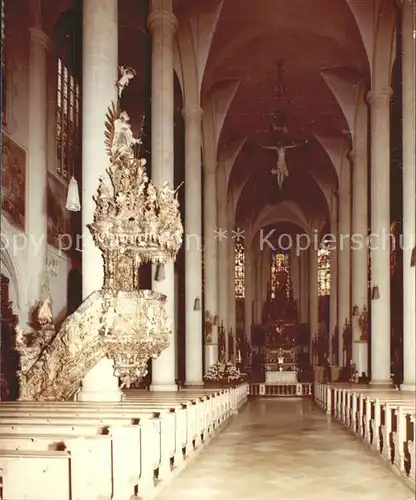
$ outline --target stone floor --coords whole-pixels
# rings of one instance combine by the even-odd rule
[[[299,500],[413,500],[415,495],[370,451],[337,423],[328,422],[325,415],[308,400],[282,399],[251,400],[244,411],[233,419],[229,426],[204,449],[179,476],[174,479],[158,496],[157,500],[196,499],[216,500],[224,499]]]

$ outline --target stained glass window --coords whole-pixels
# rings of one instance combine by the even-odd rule
[[[320,245],[318,252],[318,292],[320,296],[325,296],[330,295],[331,278],[330,267],[330,248],[327,241],[323,241]]]
[[[57,155],[58,161],[57,172],[62,178],[67,179],[76,159],[80,139],[79,132],[80,120],[79,116],[80,110],[80,86],[75,77],[64,63],[62,59],[58,58],[57,63],[57,97],[56,120],[57,150]]]
[[[278,252],[273,254],[272,255],[271,269],[270,286],[270,293],[271,299],[275,299],[279,294],[279,292],[284,292],[286,297],[290,297],[291,292],[290,271],[289,253]]]
[[[2,126],[6,126],[6,117],[7,95],[7,80],[6,57],[6,35],[5,31],[6,27],[5,25],[6,21],[5,16],[5,7],[3,2],[1,13],[1,80],[2,94],[1,98],[2,102]]]
[[[244,245],[240,242],[236,241],[235,244],[235,294],[236,298],[244,298],[245,294],[245,262]]]

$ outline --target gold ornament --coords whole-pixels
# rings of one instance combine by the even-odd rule
[[[133,137],[128,115],[113,103],[106,116],[105,145],[110,158],[107,171],[109,179],[101,178],[94,200],[96,204],[93,222],[89,227],[95,242],[102,252],[104,268],[104,281],[102,289],[91,294],[72,315],[66,319],[57,334],[52,327],[33,334],[20,334],[17,349],[21,356],[20,389],[20,399],[35,400],[70,400],[80,386],[83,378],[104,356],[114,360],[115,375],[121,378],[122,386],[129,386],[147,373],[147,361],[158,356],[169,344],[172,331],[172,326],[165,310],[166,296],[149,290],[139,290],[139,267],[145,263],[163,264],[174,260],[182,244],[183,230],[177,197],[169,185],[155,186],[148,178],[145,167],[146,161],[137,156],[141,140]]]

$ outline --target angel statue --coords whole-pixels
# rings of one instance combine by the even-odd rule
[[[358,319],[359,327],[361,331],[361,336],[360,340],[368,340],[368,311],[366,307],[364,306],[362,311]]]
[[[272,174],[276,175],[277,179],[278,188],[281,189],[285,178],[289,176],[289,173],[286,162],[286,150],[291,149],[305,145],[307,141],[303,143],[295,144],[285,146],[279,142],[276,146],[261,146],[265,149],[273,150],[277,152],[277,163],[276,168],[271,170]]]
[[[38,322],[42,327],[53,324],[53,317],[52,310],[51,297],[48,295],[41,303],[38,310],[37,315],[37,320]]]
[[[111,154],[114,159],[121,156],[126,156],[132,158],[134,157],[133,146],[137,144],[141,144],[141,140],[139,138],[135,138],[131,129],[130,118],[126,111],[122,111],[119,115],[119,117],[114,120],[112,141],[111,142]]]
[[[125,68],[124,66],[120,66],[119,69],[121,75],[119,79],[116,84],[118,91],[119,98],[121,98],[124,88],[128,85],[130,80],[133,79],[136,75],[136,73],[134,69],[130,67]]]

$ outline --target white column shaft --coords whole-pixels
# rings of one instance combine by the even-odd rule
[[[107,177],[106,169],[109,165],[109,159],[104,144],[105,120],[106,113],[112,102],[117,103],[117,91],[116,84],[118,73],[118,0],[110,0],[98,3],[93,0],[86,0],[83,4],[83,81],[82,104],[83,108],[82,145],[82,234],[83,252],[82,257],[83,295],[84,299],[96,290],[102,289],[103,281],[103,260],[101,252],[95,245],[87,225],[92,223],[96,204],[93,199],[97,191],[100,176]]]
[[[412,252],[416,245],[415,239],[416,223],[416,178],[415,161],[416,153],[415,148],[416,138],[415,122],[416,106],[415,102],[416,86],[415,74],[416,70],[416,43],[415,38],[416,18],[416,4],[410,0],[405,0],[403,4],[402,19],[402,45],[403,49],[402,66],[402,81],[403,129],[402,133],[403,142],[403,246],[403,337],[404,387],[414,391],[416,383],[416,347],[415,343],[416,317],[416,266],[410,266]]]
[[[271,266],[270,263],[271,257],[270,253],[271,251],[269,247],[265,247],[262,251],[262,290],[261,294],[262,300],[262,314],[264,305],[267,301],[268,297],[268,285],[270,278],[270,270]],[[260,319],[263,319],[262,315]]]
[[[333,355],[332,348],[332,337],[337,330],[338,318],[338,256],[337,245],[335,244],[331,244],[330,259],[330,269],[331,277],[330,294],[329,327],[329,340],[328,353],[331,360]],[[335,242],[338,232],[338,212],[337,201],[335,195],[332,195],[331,203],[330,224],[330,233],[333,241]]]
[[[235,364],[236,346],[236,308],[235,285],[235,245],[234,241],[230,236],[232,234],[234,218],[232,201],[228,199],[227,208],[227,233],[229,237],[227,240],[228,264],[228,282],[227,286],[228,292],[228,326],[229,330],[232,334],[233,344],[232,349],[229,344],[229,352],[233,352],[231,359]]]
[[[301,286],[300,291],[300,322],[305,324],[309,322],[309,264],[308,253],[302,250],[299,256],[300,260]]]
[[[29,235],[29,257],[30,265],[28,269],[30,277],[27,300],[29,309],[33,307],[41,298],[41,290],[44,283],[46,268],[47,234],[47,209],[46,205],[48,158],[48,138],[47,134],[48,116],[47,86],[48,76],[48,56],[50,45],[50,40],[43,32],[34,28],[30,28],[30,61],[29,84],[29,149],[28,153],[29,164],[26,188],[27,192],[26,230]]]
[[[319,324],[318,323],[318,275],[318,260],[317,249],[312,245],[309,250],[309,294],[310,298],[309,302],[310,334],[309,350],[310,358],[312,364],[312,342],[314,338],[318,335]]]
[[[203,357],[202,316],[202,257],[201,253],[202,237],[202,231],[201,150],[201,123],[202,111],[199,107],[191,109],[185,108],[183,114],[185,121],[185,233],[185,279],[186,351],[186,385],[199,385],[203,383],[202,379],[203,371],[202,361]],[[195,299],[199,299],[200,309],[195,311]]]
[[[107,108],[118,101],[116,84],[118,73],[118,0],[110,0],[98,3],[94,0],[85,0],[83,4],[83,81],[82,104],[83,114],[82,141],[82,243],[83,247],[82,262],[82,277],[83,299],[87,298],[91,293],[102,288],[103,282],[103,261],[101,252],[95,245],[87,225],[93,222],[95,206],[93,199],[96,193],[100,176],[107,176],[106,169],[109,165],[109,160],[104,143],[105,119]],[[118,385],[118,378],[113,375],[113,360],[103,359],[84,378],[81,391],[77,396],[78,401],[118,401],[122,398]]]
[[[227,284],[229,279],[228,254],[228,249],[227,240],[233,236],[227,232],[225,238],[218,238],[218,266],[217,270],[218,274],[218,308],[219,324],[223,323],[225,330],[225,356],[228,360],[228,330],[227,326],[228,306],[228,293]],[[220,231],[227,231],[227,194],[225,165],[220,164],[217,173],[217,197],[218,225]]]
[[[248,341],[251,345],[251,329],[253,321],[253,302],[255,281],[254,280],[255,277],[254,272],[254,258],[253,251],[246,249],[245,254],[245,287],[244,310],[244,324],[245,334]]]
[[[338,262],[338,355],[338,366],[344,366],[344,353],[343,332],[346,321],[349,322],[351,317],[351,255],[350,248],[351,226],[351,202],[350,187],[344,187],[339,193],[339,209]]]
[[[390,288],[390,141],[390,100],[392,93],[391,89],[378,89],[370,96],[371,114],[371,231],[373,236],[371,243],[371,280],[373,286],[379,286],[379,299],[371,301],[371,382],[375,384],[390,384],[390,337],[391,333]]]
[[[172,7],[171,2],[163,0],[156,10],[151,10],[148,19],[148,26],[152,39],[151,109],[151,142],[152,180],[155,185],[162,185],[167,182],[173,187],[174,183],[174,78],[173,55],[173,43],[178,23],[177,19],[171,11]],[[170,344],[152,364],[152,390],[176,390],[176,336],[175,313],[175,288],[174,263],[170,262],[165,265],[165,278],[161,281],[156,281],[156,265],[152,270],[152,289],[167,296],[165,310],[172,323],[172,336]]]
[[[218,240],[216,237],[218,227],[217,218],[217,206],[216,202],[217,196],[216,170],[207,167],[204,172],[204,194],[203,198],[204,204],[204,275],[205,297],[205,314],[215,320],[211,330],[211,337],[206,335],[205,342],[205,353],[206,369],[218,360],[218,275],[217,271],[218,267]]]
[[[351,260],[352,270],[352,303],[353,307],[358,306],[358,313],[361,314],[364,309],[368,309],[368,248],[366,244],[368,232],[368,185],[367,178],[368,174],[367,163],[367,143],[366,138],[357,137],[355,152],[351,154],[353,178],[352,195],[353,199],[352,208],[352,233],[354,236],[352,243]],[[352,316],[352,338],[353,344],[352,357],[352,361],[356,366],[357,370],[360,375],[368,372],[368,368],[367,363],[363,364],[364,358],[361,354],[362,347],[361,342],[362,333],[359,324],[359,314]],[[366,137],[367,133],[367,126],[358,132]],[[367,347],[365,346],[363,351],[367,352]],[[359,244],[354,243],[359,240]]]
[[[255,301],[256,313],[255,324],[261,324],[262,310],[262,270],[263,252],[259,248],[256,255],[256,261],[255,265],[256,271],[256,290]]]

